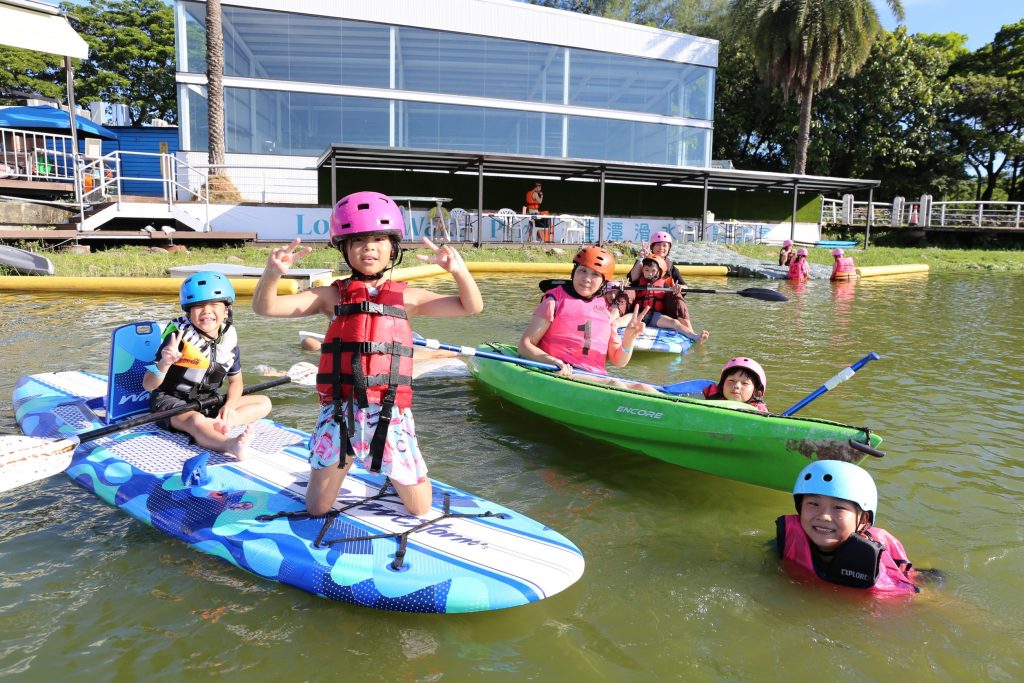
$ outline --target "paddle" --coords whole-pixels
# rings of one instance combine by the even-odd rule
[[[198,399],[173,409],[142,415],[109,425],[59,439],[51,439],[10,434],[0,435],[0,493],[8,491],[30,482],[37,481],[64,471],[70,464],[75,450],[79,444],[141,425],[172,417],[190,410],[205,409],[220,404],[225,398],[218,396],[205,399]],[[315,384],[317,367],[309,363],[301,362],[292,366],[286,376],[244,388],[243,396],[288,383]]]
[[[867,355],[852,365],[844,369],[808,395],[789,408],[781,414],[785,416],[792,415],[820,396],[851,377],[860,369],[865,365],[872,360],[877,360],[881,358],[876,352],[872,352]]]
[[[440,349],[449,351],[466,356],[476,356],[492,360],[511,363],[552,372],[559,372],[559,367],[553,364],[541,362],[503,354],[479,350],[474,347],[459,346],[443,343],[436,339],[425,339],[416,334],[413,344],[436,350]],[[660,392],[675,395],[693,394],[700,393],[707,385],[715,383],[710,380],[690,380],[666,386],[662,386],[636,380],[620,378],[574,369],[574,374],[605,378],[618,379],[625,382],[647,384]]]
[[[740,290],[702,289],[689,288],[684,290],[684,294],[700,294],[705,293],[716,294],[732,294],[764,301],[783,302],[790,301],[787,296],[776,290],[764,288],[747,288]],[[539,288],[545,292],[555,287],[567,284],[571,280],[557,279],[539,281]],[[673,288],[661,287],[626,286],[621,288],[626,290],[660,292],[672,292]]]

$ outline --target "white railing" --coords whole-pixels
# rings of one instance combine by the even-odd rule
[[[71,153],[72,141],[70,136],[9,128],[2,128],[0,132],[0,178],[4,178],[31,181],[72,182],[74,177]]]
[[[290,203],[313,204],[318,203],[317,180],[317,172],[315,168],[298,168],[282,166],[252,166],[226,165],[219,168],[221,174],[229,177],[237,190],[242,201],[264,203]],[[194,165],[182,183],[189,188],[205,187],[207,183],[207,176],[211,167],[207,165]]]
[[[959,201],[949,201],[947,202],[933,202],[928,223],[929,227],[977,227],[1004,227],[1021,228],[1023,202],[979,201],[975,202]]]
[[[953,228],[1021,228],[1024,215],[1024,202],[994,201],[958,201],[932,202],[922,197],[926,204],[925,210],[921,212],[921,201],[905,202],[898,199],[892,203],[873,202],[871,208],[871,224],[875,226]],[[868,216],[868,202],[852,202],[852,210],[848,212],[850,202],[836,199],[822,198],[820,224],[857,225],[866,225]]]

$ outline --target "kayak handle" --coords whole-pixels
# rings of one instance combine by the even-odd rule
[[[857,450],[872,456],[880,458],[884,457],[886,453],[880,450],[874,448],[869,445],[850,439],[849,442],[850,446]]]

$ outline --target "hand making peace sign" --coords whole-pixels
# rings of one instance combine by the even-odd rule
[[[452,275],[466,268],[462,258],[454,248],[449,245],[439,247],[424,235],[422,240],[426,247],[433,251],[433,255],[426,255],[418,254],[417,259],[424,263],[437,264]]]
[[[623,334],[623,345],[631,347],[634,340],[645,331],[645,325],[643,321],[651,310],[651,305],[644,308],[642,312],[640,311],[639,304],[634,306],[630,318],[625,327],[625,331]]]
[[[173,365],[182,359],[183,353],[179,350],[180,342],[180,332],[170,332],[168,344],[162,348],[161,355],[161,360],[169,365]]]
[[[269,255],[266,267],[266,271],[281,275],[285,275],[293,264],[302,257],[312,252],[312,248],[308,246],[298,249],[301,242],[301,238],[296,238],[286,247],[282,247],[272,250]]]

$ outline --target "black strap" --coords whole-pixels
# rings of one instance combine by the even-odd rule
[[[341,317],[361,313],[377,315],[386,315],[392,317],[403,319],[408,319],[407,313],[404,309],[397,307],[369,301],[364,301],[359,303],[339,304],[335,306],[335,317]]]

